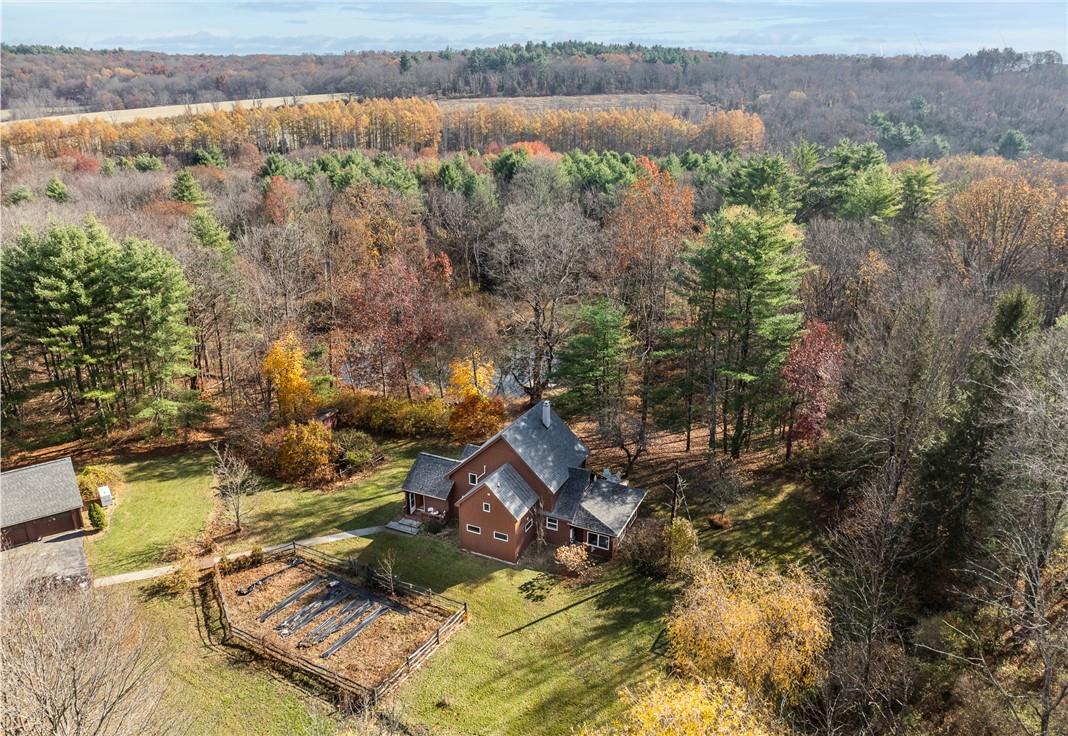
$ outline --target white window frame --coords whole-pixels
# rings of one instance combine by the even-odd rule
[[[524,531],[529,531],[532,527],[534,523],[533,516],[527,518],[524,527]]]
[[[483,502],[482,504],[482,508],[483,512],[491,512],[491,506],[489,502]]]
[[[558,531],[559,527],[559,523],[557,519],[549,517],[551,518],[546,518],[546,529],[553,531]]]
[[[479,480],[479,474],[472,472],[468,472],[468,479],[469,485],[473,486],[478,484]]]
[[[479,535],[481,534],[481,527],[471,524],[466,524],[466,531],[472,534]]]
[[[607,551],[611,549],[610,537],[606,535],[596,533],[591,531],[587,531],[587,545],[594,548]],[[598,542],[602,540],[606,543],[602,545],[594,542],[593,539],[596,539]]]
[[[493,539],[496,541],[509,542],[509,535],[505,533],[497,531],[493,531]]]

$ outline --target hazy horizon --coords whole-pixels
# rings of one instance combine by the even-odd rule
[[[467,2],[324,3],[313,0],[221,2],[164,2],[156,3],[5,0],[2,11],[4,43],[63,45],[102,49],[118,48],[176,53],[251,54],[341,53],[347,51],[431,51],[539,41],[571,40],[675,46],[711,51],[789,56],[802,54],[945,55],[957,57],[986,47],[1011,47],[1021,51],[1055,50],[1068,56],[1068,2],[869,2],[861,1],[663,2],[506,3],[471,0]]]

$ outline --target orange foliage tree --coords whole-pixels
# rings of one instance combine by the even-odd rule
[[[496,433],[503,423],[505,416],[505,407],[499,398],[488,398],[476,393],[470,393],[453,408],[450,414],[448,426],[450,435],[458,442],[475,442],[482,441]]]
[[[273,343],[264,359],[262,366],[263,374],[274,388],[280,417],[284,421],[291,421],[301,416],[310,406],[313,400],[312,388],[304,367],[305,355],[299,339],[294,332],[290,331]]]

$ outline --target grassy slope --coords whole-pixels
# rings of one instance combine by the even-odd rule
[[[182,715],[180,722],[183,732],[193,736],[282,736],[331,732],[325,714],[329,712],[329,704],[314,697],[279,673],[260,664],[242,649],[218,645],[217,613],[213,606],[208,607],[208,622],[204,618],[203,609],[191,593],[175,596],[150,594],[151,585],[140,590],[145,617],[159,625],[165,636],[171,703]]]
[[[389,549],[397,550],[397,575],[468,602],[472,618],[431,660],[429,664],[401,687],[396,696],[398,714],[407,722],[425,724],[436,734],[558,734],[582,722],[602,722],[617,711],[617,692],[621,686],[638,681],[663,665],[660,618],[671,604],[671,590],[617,565],[605,567],[602,576],[592,584],[576,587],[537,571],[512,567],[460,552],[452,540],[422,536],[411,538],[383,532],[371,541],[355,540],[322,548],[335,554],[356,554],[370,562]]]
[[[93,575],[98,577],[136,570],[160,564],[159,557],[175,541],[192,538],[204,528],[213,504],[210,453],[197,452],[180,455],[171,455],[119,462],[125,475],[125,488],[120,492],[107,531],[87,539],[86,546]]]

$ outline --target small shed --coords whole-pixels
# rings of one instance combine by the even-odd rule
[[[37,541],[41,538],[83,528],[81,509],[83,504],[80,494],[71,457],[61,459],[0,473],[0,538],[5,548]]]
[[[313,418],[331,430],[335,430],[337,424],[339,412],[337,408],[325,408],[316,411]]]

